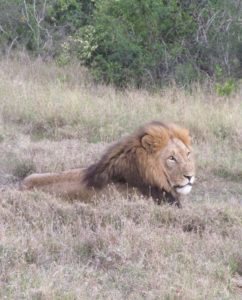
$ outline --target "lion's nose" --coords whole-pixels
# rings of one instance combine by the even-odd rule
[[[183,176],[189,180],[189,183],[193,183],[194,181],[194,176],[191,176],[185,175]]]
[[[184,175],[184,177],[188,179],[190,181],[192,176],[190,176]]]

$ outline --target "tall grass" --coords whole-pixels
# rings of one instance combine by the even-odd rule
[[[161,91],[151,93],[144,90],[137,90],[131,89],[123,91],[115,90],[113,87],[93,84],[87,75],[87,71],[77,65],[60,68],[52,63],[44,63],[40,60],[32,61],[25,55],[18,59],[9,61],[1,60],[0,65],[0,115],[5,127],[0,134],[2,140],[6,129],[17,124],[19,130],[35,139],[48,138],[59,140],[65,138],[76,138],[90,142],[110,142],[131,131],[141,124],[154,119],[179,123],[189,128],[193,137],[198,154],[202,165],[220,169],[224,166],[233,168],[241,164],[241,157],[240,153],[242,140],[242,106],[241,95],[239,91],[227,98],[219,97],[210,89],[195,85],[190,92],[176,86],[169,87]]]

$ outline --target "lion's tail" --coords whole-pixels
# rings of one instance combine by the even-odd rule
[[[83,178],[85,169],[73,169],[66,171],[58,173],[53,173],[33,174],[29,176],[24,179],[21,185],[21,190],[39,189],[40,190],[61,196],[73,198],[78,197],[83,197],[87,196],[90,191],[86,188],[83,182]]]

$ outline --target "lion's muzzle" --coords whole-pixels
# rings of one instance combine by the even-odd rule
[[[192,186],[195,180],[195,176],[183,176],[187,178],[188,182],[186,184],[182,185],[178,185],[174,186],[175,189],[177,193],[185,195],[191,192],[192,188]]]

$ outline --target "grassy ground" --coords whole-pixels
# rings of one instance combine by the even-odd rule
[[[218,97],[207,87],[205,91],[197,85],[189,93],[174,86],[162,91],[152,93],[130,89],[120,92],[113,88],[92,83],[85,71],[77,65],[61,68],[39,61],[31,62],[25,55],[15,60],[0,62],[0,190],[1,194],[0,211],[0,299],[201,299],[242,299],[242,157],[241,153],[242,137],[242,107],[240,90],[227,99]],[[110,141],[118,138],[143,123],[153,119],[173,121],[191,128],[197,160],[197,182],[181,210],[166,205],[158,206],[138,198],[127,199],[114,190],[106,193],[98,203],[91,205],[78,202],[70,203],[40,192],[18,192],[18,183],[25,175],[35,171],[40,172],[59,170],[86,165],[97,158]]]

